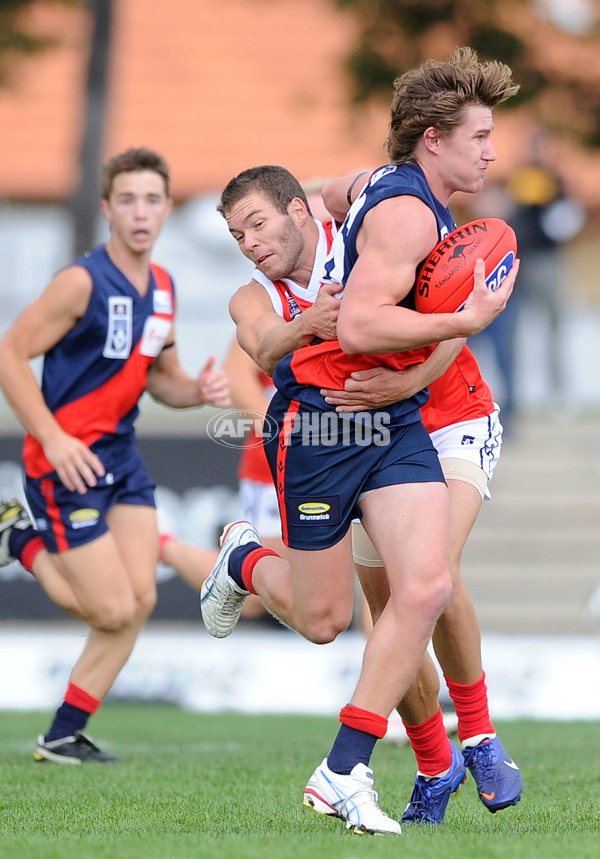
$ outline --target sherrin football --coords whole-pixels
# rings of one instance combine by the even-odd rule
[[[516,258],[517,244],[514,230],[501,218],[480,218],[467,223],[453,231],[440,241],[421,265],[416,282],[415,307],[420,313],[445,312],[454,312],[462,308],[473,287],[475,261],[480,258],[485,261],[485,274],[487,287],[495,292],[510,270]]]

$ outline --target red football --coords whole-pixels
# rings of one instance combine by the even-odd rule
[[[424,313],[439,312],[454,312],[461,309],[472,289],[474,281],[473,274],[476,260],[482,258],[485,262],[486,284],[493,292],[501,284],[514,263],[517,251],[516,237],[513,229],[501,218],[480,218],[467,223],[450,233],[438,243],[420,267],[416,282],[415,306],[417,311]]]

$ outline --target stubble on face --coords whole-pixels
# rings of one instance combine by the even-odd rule
[[[257,267],[271,280],[276,280],[284,278],[293,279],[296,272],[300,270],[302,257],[305,243],[301,232],[289,216],[284,216],[281,229],[275,239],[273,251],[264,261],[262,265],[257,263]]]

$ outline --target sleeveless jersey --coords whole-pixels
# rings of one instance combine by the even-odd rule
[[[326,263],[327,279],[343,283],[357,259],[356,238],[366,212],[381,200],[407,193],[417,196],[429,205],[436,216],[440,240],[456,226],[449,209],[441,205],[431,192],[419,167],[411,164],[402,168],[391,166],[382,168],[373,174],[369,183],[373,188],[372,192],[359,195],[333,243],[331,255]],[[452,364],[441,377],[429,385],[429,399],[420,406],[422,419],[427,431],[431,432],[454,423],[474,419],[491,414],[495,407],[491,390],[482,377],[477,361],[466,345]],[[402,304],[414,309],[414,294],[410,293]],[[403,175],[402,184],[398,181],[400,171]],[[348,241],[343,240],[344,235],[348,236]],[[427,355],[432,347],[427,347]]]
[[[73,327],[44,357],[41,388],[46,404],[62,428],[89,446],[102,447],[105,468],[111,463],[108,450],[116,439],[120,452],[135,440],[134,422],[138,414],[138,403],[146,387],[148,371],[160,353],[173,324],[174,306],[174,284],[169,274],[157,264],[152,263],[147,293],[143,297],[112,261],[103,244],[72,264],[86,269],[92,278],[92,290],[86,311]],[[24,441],[23,458],[26,474],[38,479],[54,470],[38,441],[28,433]]]
[[[291,400],[297,400],[325,410],[329,408],[319,393],[319,388],[342,389],[345,381],[353,372],[376,367],[385,367],[397,370],[425,361],[431,352],[431,346],[402,352],[380,354],[346,355],[336,340],[321,342],[298,350],[278,363],[274,376],[275,385]],[[356,245],[358,233],[367,212],[383,200],[408,194],[421,199],[432,211],[436,219],[440,240],[456,226],[450,210],[442,206],[429,189],[422,170],[416,165],[387,165],[375,171],[357,199],[352,205],[342,226],[334,239],[330,255],[325,265],[323,281],[345,284],[358,257]],[[387,408],[394,422],[402,423],[418,419],[417,411],[428,397],[425,391]],[[414,309],[414,294],[412,290],[399,304]]]
[[[344,283],[358,258],[356,247],[357,234],[367,212],[380,201],[392,197],[407,194],[417,197],[427,204],[435,214],[440,241],[457,226],[449,209],[443,206],[431,192],[419,165],[387,165],[375,171],[352,207],[333,244],[331,256],[326,265],[327,279]],[[490,414],[494,409],[492,393],[482,377],[477,363],[471,351],[465,346],[453,363],[442,376],[429,385],[429,399],[421,405],[421,416],[426,429],[430,432],[453,423],[472,419]],[[414,291],[410,292],[401,304],[414,310]],[[426,353],[430,355],[431,347],[426,347]]]

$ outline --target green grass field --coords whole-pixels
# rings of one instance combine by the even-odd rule
[[[443,827],[405,828],[401,837],[360,836],[347,832],[341,822],[321,816],[301,804],[302,790],[310,774],[328,750],[337,727],[335,718],[198,714],[160,706],[106,704],[94,718],[91,733],[109,751],[127,759],[119,765],[68,767],[34,763],[30,754],[36,734],[46,727],[50,714],[0,712],[0,858],[15,859],[87,859],[94,856],[109,859],[306,859],[319,856],[331,859],[439,857],[443,859],[490,857],[517,859],[596,859],[600,848],[600,723],[509,722],[499,725],[503,741],[524,771],[525,795],[519,806],[491,815],[478,800],[471,779],[451,801]],[[382,808],[399,818],[411,792],[415,762],[410,749],[379,743],[372,760]]]

